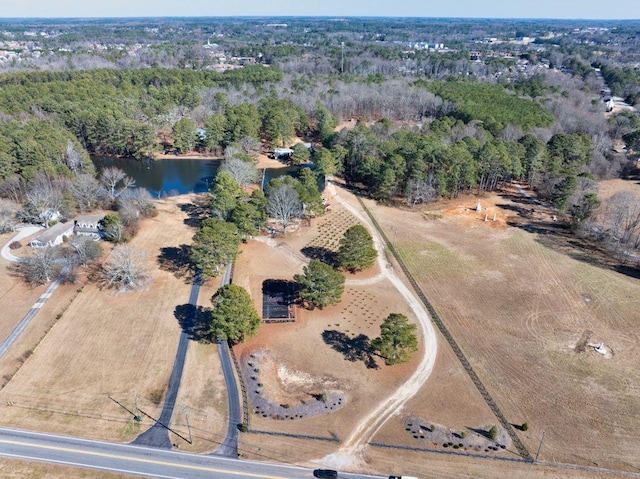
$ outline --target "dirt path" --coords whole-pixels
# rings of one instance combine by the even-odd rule
[[[384,255],[384,244],[377,231],[362,212],[351,204],[352,195],[344,190],[338,190],[333,182],[329,182],[328,190],[333,196],[335,200],[339,202],[365,225],[373,236],[375,248],[378,252],[378,263],[381,271],[380,275],[364,281],[376,281],[383,277],[389,279],[406,301],[414,313],[422,330],[424,345],[423,349],[424,355],[417,369],[409,379],[389,397],[377,405],[355,428],[350,437],[346,439],[338,451],[323,458],[318,462],[340,468],[348,467],[365,468],[364,456],[366,445],[387,420],[398,413],[402,405],[417,393],[429,377],[434,367],[437,351],[437,345],[436,334],[429,316],[421,303],[411,290],[406,287]]]

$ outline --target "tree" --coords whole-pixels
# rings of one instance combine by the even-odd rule
[[[391,313],[383,322],[381,326],[381,336],[372,340],[372,345],[380,354],[384,358],[387,365],[391,365],[406,362],[409,358],[409,353],[414,352],[418,349],[418,341],[415,331],[417,328],[415,324],[409,324],[406,316],[398,313]]]
[[[115,243],[119,243],[126,240],[125,230],[125,226],[121,216],[117,213],[108,213],[100,222],[102,232],[103,230],[104,238],[107,240]]]
[[[194,122],[190,119],[185,117],[177,121],[174,125],[172,130],[173,146],[181,153],[186,151],[190,151],[194,149],[197,141],[196,126]]]
[[[100,174],[100,181],[104,187],[110,200],[113,201],[124,192],[127,188],[131,188],[135,186],[135,180],[126,175],[124,171],[116,167],[105,167]]]
[[[143,288],[150,280],[149,269],[147,265],[147,256],[145,252],[136,249],[129,245],[118,245],[112,250],[109,260],[103,266],[101,273],[101,279],[103,284],[109,288],[115,288],[121,291],[130,291]]]
[[[310,154],[309,148],[302,143],[297,143],[293,148],[293,152],[290,159],[292,165],[300,165],[309,163],[311,156],[311,152]]]
[[[32,253],[21,261],[15,264],[16,270],[24,279],[28,284],[39,285],[45,284],[57,277],[60,272],[61,267],[60,260],[60,247],[46,247],[44,248],[35,248]]]
[[[79,171],[83,166],[82,156],[76,149],[72,141],[68,138],[67,145],[65,155],[65,161],[67,165],[74,175],[77,175]]]
[[[79,173],[72,181],[70,191],[81,212],[85,212],[94,209],[97,205],[101,188],[100,183],[93,175],[85,173]]]
[[[205,277],[217,277],[220,273],[221,267],[235,260],[238,252],[238,248],[240,239],[238,235],[238,229],[234,224],[210,218],[203,221],[202,226],[198,232],[194,235],[191,251],[191,257],[194,263],[202,272]]]
[[[225,115],[218,113],[210,115],[205,119],[204,126],[206,133],[204,142],[206,147],[213,151],[225,145],[225,142],[227,138],[227,121]]]
[[[261,319],[255,310],[252,299],[247,291],[243,288],[237,285],[229,284],[220,287],[211,300],[214,308],[211,312],[211,330],[213,337],[219,340],[228,340],[234,343],[242,342],[247,337],[254,336],[257,332],[261,322]]]
[[[318,175],[322,175],[326,176],[333,175],[337,170],[337,162],[335,157],[331,151],[327,148],[315,149],[313,155],[313,160],[315,171]]]
[[[233,178],[231,174],[223,171],[217,174],[211,187],[211,204],[210,204],[212,216],[217,219],[223,221],[228,221],[237,204],[239,198],[243,193],[238,184]]]
[[[339,122],[329,111],[325,106],[320,103],[318,103],[315,110],[316,126],[320,139],[323,144],[332,138],[334,134],[334,129],[338,126]]]
[[[312,259],[308,265],[303,268],[303,274],[296,274],[293,279],[298,283],[299,289],[299,294],[302,301],[310,305],[311,308],[317,307],[322,308],[329,305],[338,303],[341,299],[344,290],[345,278],[341,273],[335,270],[329,265],[317,259]]]
[[[246,161],[237,157],[232,157],[223,161],[218,174],[223,173],[228,173],[241,188],[246,188],[252,183],[254,183],[258,177],[258,171],[254,163],[250,161]]]
[[[18,223],[17,217],[17,213],[19,209],[17,204],[7,199],[0,198],[0,234],[14,231]]]
[[[38,172],[29,184],[25,197],[26,197],[24,213],[27,218],[41,222],[43,226],[48,227],[55,214],[61,209],[63,201],[63,187],[56,179],[42,172]]]
[[[320,216],[325,213],[325,205],[321,194],[318,187],[318,176],[309,168],[304,166],[298,173],[298,179],[292,183],[297,192],[300,199],[303,203],[304,209],[304,213],[308,216]]]
[[[286,228],[290,225],[292,217],[300,217],[303,212],[303,205],[294,187],[288,184],[283,184],[278,186],[273,187],[268,189],[266,210],[269,215],[274,218],[282,224],[283,230],[286,234]]]
[[[364,226],[359,224],[351,227],[346,231],[343,237],[340,241],[340,246],[336,258],[337,264],[353,273],[357,271],[371,267],[374,263],[377,257],[377,252],[373,245],[373,238]]]
[[[101,244],[93,238],[89,236],[73,235],[70,240],[69,243],[75,252],[80,263],[85,267],[91,262],[95,260],[101,256],[103,252],[103,249]]]

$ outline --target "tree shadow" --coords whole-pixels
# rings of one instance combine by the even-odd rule
[[[524,433],[525,429],[523,426],[523,424],[509,423],[513,428]]]
[[[185,282],[190,283],[195,279],[196,268],[192,261],[190,256],[191,248],[189,245],[183,244],[177,247],[165,247],[161,248],[157,261],[161,270],[172,273],[177,278],[185,278]]]
[[[210,310],[204,308],[200,306],[196,306],[189,304],[175,306],[174,315],[178,321],[183,331],[188,335],[190,340],[208,343],[212,343],[213,337],[210,328],[211,319]]]
[[[181,210],[189,216],[184,221],[185,224],[195,229],[199,229],[203,220],[209,217],[209,206],[208,199],[198,197],[191,203],[182,203],[178,205]]]
[[[325,330],[322,334],[324,342],[329,345],[335,350],[341,353],[348,360],[352,362],[363,361],[368,369],[377,369],[380,367],[376,364],[374,356],[375,352],[367,335],[361,334],[352,338],[346,334],[335,330]]]
[[[467,429],[487,439],[492,440],[489,431],[487,431],[483,429],[477,428],[467,427]]]
[[[329,265],[334,266],[336,265],[337,255],[335,252],[323,247],[308,247],[310,246],[302,248],[301,252],[307,257],[311,259],[318,259]]]

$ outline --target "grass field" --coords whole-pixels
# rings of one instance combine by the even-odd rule
[[[533,454],[544,430],[546,436],[540,459],[638,472],[640,385],[638,341],[638,280],[583,261],[552,233],[530,232],[529,224],[552,216],[542,210],[522,218],[512,195],[481,198],[489,219],[496,213],[496,221],[484,221],[485,213],[475,213],[475,198],[460,199],[414,211],[386,207],[366,202],[397,248],[507,418],[516,425],[528,421],[529,431],[517,433]],[[111,396],[131,409],[137,396],[139,408],[152,415],[159,413],[181,330],[174,311],[188,301],[190,286],[185,278],[157,264],[161,248],[188,244],[194,232],[178,204],[188,198],[159,201],[159,217],[145,221],[133,245],[148,251],[155,282],[145,291],[121,295],[102,290],[91,284],[61,287],[0,365],[8,383],[0,391],[2,425],[127,442],[152,424],[147,420],[140,426],[107,396]],[[391,312],[413,315],[391,284],[372,271],[348,276],[342,303],[319,310],[297,309],[296,323],[262,325],[258,335],[235,348],[241,361],[254,352],[268,355],[272,366],[259,377],[276,400],[293,404],[321,388],[339,390],[347,399],[345,406],[325,416],[286,421],[251,416],[251,430],[345,439],[363,416],[402,384],[415,370],[420,350],[408,364],[388,368],[362,346],[379,334],[380,322]],[[422,390],[379,430],[373,441],[422,448],[405,430],[406,417],[419,417],[439,427],[457,430],[485,429],[498,422],[442,337],[434,371]],[[356,220],[335,203],[330,214],[285,237],[265,238],[243,245],[233,281],[249,290],[260,312],[264,279],[291,279],[308,260],[309,248],[335,251],[338,237],[328,231],[343,231]],[[180,443],[182,449],[198,452],[214,450],[226,432],[226,396],[215,345],[191,342],[172,425],[186,435],[185,404],[194,440],[192,445]],[[437,477],[597,478],[596,473],[451,455],[371,447],[366,447],[367,472]],[[240,434],[241,457],[314,465],[340,445],[334,442],[258,434]],[[8,332],[42,291],[25,289],[16,278],[0,274],[0,295],[5,298],[22,295],[1,326]],[[20,463],[18,471],[34,471],[8,477],[107,477]],[[207,308],[219,282],[213,281],[202,288],[199,305]],[[603,342],[610,354],[602,357],[587,345]],[[340,196],[356,206],[355,198],[342,189]],[[513,451],[499,451],[496,457],[515,458]],[[2,460],[0,471],[14,463]]]
[[[144,292],[118,293],[102,289],[90,282],[78,293],[79,285],[67,286],[56,293],[34,320],[35,325],[52,321],[60,307],[68,307],[55,324],[0,392],[0,404],[3,425],[110,440],[129,441],[152,424],[147,418],[142,424],[134,423],[130,415],[109,398],[114,398],[130,409],[134,409],[136,397],[139,408],[153,417],[159,414],[174,359],[181,330],[174,314],[176,308],[189,302],[190,285],[184,279],[159,268],[158,259],[162,248],[189,243],[194,230],[185,224],[186,215],[176,204],[189,198],[174,198],[158,202],[159,216],[145,220],[132,245],[146,252],[154,281]],[[188,354],[187,364],[191,365],[186,375],[185,387],[180,398],[192,411],[193,421],[215,440],[227,427],[219,417],[225,415],[226,402],[222,401],[223,391],[212,387],[221,381],[215,345],[195,345]],[[203,300],[207,302],[215,288],[215,283],[203,289]],[[211,449],[211,442],[200,442],[201,449]],[[65,291],[70,291],[76,296],[70,304]],[[179,406],[176,413],[183,414]]]
[[[540,458],[546,460],[612,468],[638,472],[640,439],[636,433],[640,424],[640,375],[635,365],[640,363],[638,322],[639,280],[574,259],[565,247],[560,252],[552,247],[553,242],[521,227],[506,226],[505,222],[525,227],[525,221],[514,214],[507,197],[494,196],[482,199],[487,208],[498,210],[499,222],[483,222],[484,214],[474,212],[474,199],[464,199],[441,206],[441,219],[427,220],[423,212],[406,211],[370,205],[389,235],[397,230],[397,247],[403,259],[509,420],[517,424],[528,421],[529,431],[518,433],[531,452],[535,452],[544,429],[545,439]],[[469,427],[473,418],[464,416],[465,408],[453,404],[447,415],[454,427]],[[586,337],[588,345],[603,343],[613,354],[606,356],[596,353],[592,347],[577,344]],[[420,397],[410,403],[414,413],[421,412]],[[428,417],[439,417],[426,405],[423,414]],[[424,388],[427,398],[435,379]]]

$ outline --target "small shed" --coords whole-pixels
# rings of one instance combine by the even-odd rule
[[[276,159],[286,159],[290,158],[293,153],[293,149],[289,148],[275,148],[273,151],[273,158]]]

